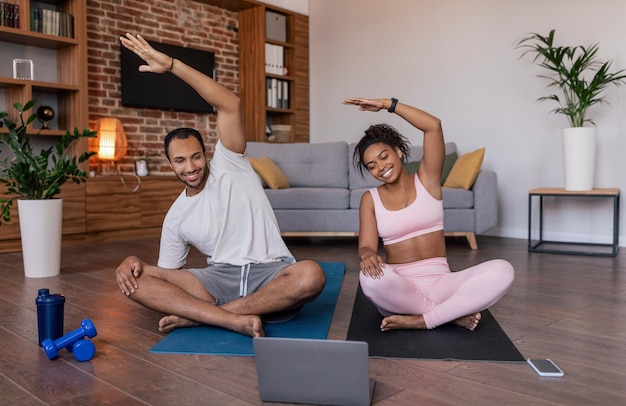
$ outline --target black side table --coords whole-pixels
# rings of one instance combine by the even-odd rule
[[[588,191],[568,191],[563,188],[537,188],[529,191],[528,212],[528,252],[535,252],[585,255],[600,256],[616,256],[618,249],[619,227],[619,204],[620,190],[616,188],[599,189],[595,189]],[[545,196],[562,198],[579,197],[608,198],[613,200],[613,240],[611,244],[579,242],[547,241],[543,239],[543,200]],[[539,198],[539,239],[533,244],[531,237],[532,221],[532,208],[533,198]],[[559,249],[541,248],[546,244],[551,244],[580,247],[582,249]],[[590,248],[605,247],[611,248],[609,252],[594,250]],[[587,250],[583,249],[587,246]]]

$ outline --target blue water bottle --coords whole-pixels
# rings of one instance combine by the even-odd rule
[[[63,336],[64,326],[64,309],[65,297],[60,294],[50,294],[48,289],[39,289],[37,298],[36,299],[38,322],[39,346],[43,340],[48,338],[55,340]]]

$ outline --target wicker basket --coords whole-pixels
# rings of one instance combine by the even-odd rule
[[[271,125],[271,134],[269,138],[271,142],[291,142],[291,125],[275,124],[277,125]]]

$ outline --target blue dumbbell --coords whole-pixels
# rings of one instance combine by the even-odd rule
[[[80,347],[84,347],[88,351],[86,354],[90,353],[89,344],[85,345],[84,342],[76,347],[75,344],[81,340],[90,343],[88,340],[83,340],[85,336],[92,338],[96,336],[97,334],[96,328],[90,319],[86,319],[81,322],[81,327],[53,341],[53,340],[49,338],[42,341],[42,346],[49,359],[53,359],[57,357],[60,349],[65,347],[69,350],[79,350],[80,357],[84,359],[83,350],[80,350]]]
[[[89,340],[85,339],[81,339],[72,344],[73,345],[68,349],[73,352],[75,359],[81,362],[91,360],[95,354],[95,345]]]

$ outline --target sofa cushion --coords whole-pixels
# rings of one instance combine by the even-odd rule
[[[247,157],[261,157],[265,156],[272,160],[279,167],[286,177],[291,187],[348,188],[348,162],[346,158],[348,147],[346,142],[313,143],[287,143],[283,144],[256,142],[247,142]]]
[[[283,209],[275,211],[276,216],[281,232],[306,232],[310,233],[321,232],[319,233],[349,232],[358,233],[359,229],[359,210],[341,209],[343,210],[296,210]]]
[[[358,189],[352,190],[350,192],[350,208],[353,209],[358,209],[360,206],[360,201],[362,196],[365,192],[369,190],[369,188],[362,188]]]
[[[457,152],[449,153],[445,157],[442,170],[441,184],[443,185],[451,170],[458,157]],[[406,170],[409,174],[413,174],[417,173],[421,161],[412,161],[408,162],[404,162],[404,166]]]
[[[276,190],[266,189],[265,191],[271,205],[274,210],[283,209],[314,209],[318,210],[331,209],[349,209],[349,197],[350,193],[347,188],[319,188],[297,187],[289,187],[291,188]]]
[[[441,181],[442,185],[444,184],[452,169],[458,158],[457,152],[456,151],[446,155],[444,161],[442,172],[442,176]]]
[[[404,166],[406,170],[409,174],[413,174],[417,173],[418,169],[419,169],[420,161],[409,161],[411,162],[406,162],[405,161]]]
[[[485,148],[481,148],[469,153],[465,154],[458,158],[444,184],[444,188],[461,188],[469,190],[473,184],[477,176],[482,164],[485,152]]]
[[[289,187],[289,182],[278,166],[273,161],[266,157],[259,158],[249,158],[250,161],[253,168],[260,176],[264,184],[267,184],[272,189],[280,189]]]
[[[443,188],[442,192],[443,194],[443,205],[444,209],[470,209],[474,207],[474,195],[473,191],[457,188]]]

